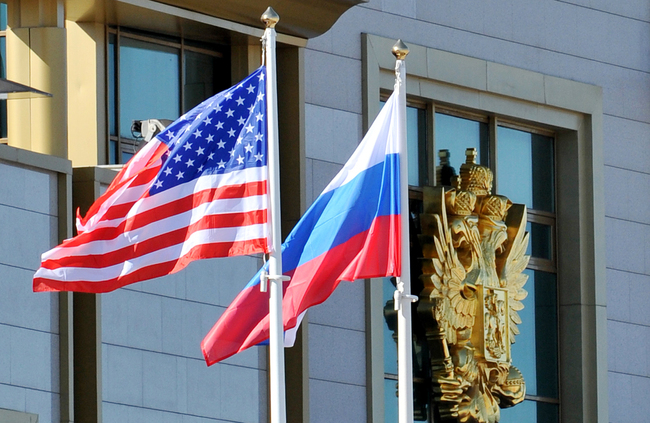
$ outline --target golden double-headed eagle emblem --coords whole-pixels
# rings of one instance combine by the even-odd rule
[[[499,422],[501,408],[510,407],[524,400],[525,382],[519,370],[511,365],[511,346],[519,332],[517,326],[521,321],[518,312],[523,309],[522,301],[528,293],[523,289],[528,277],[524,272],[530,257],[525,254],[528,243],[528,234],[525,229],[527,217],[525,205],[513,204],[506,197],[492,194],[493,173],[486,167],[476,164],[476,151],[469,148],[466,163],[462,164],[455,188],[431,187],[424,190],[424,213],[420,216],[422,256],[422,266],[424,289],[420,294],[418,313],[424,327],[431,360],[433,402],[442,421],[490,423]]]

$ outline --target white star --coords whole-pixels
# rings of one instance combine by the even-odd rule
[[[218,165],[218,169],[223,168],[225,168],[225,164],[227,163],[222,160],[219,160],[221,161],[217,163]]]
[[[225,148],[225,144],[227,144],[222,140],[220,140],[217,144],[219,149],[221,148]]]
[[[220,122],[220,121],[216,124],[216,128],[219,129],[223,129],[223,122]]]
[[[257,121],[259,121],[263,119],[263,117],[264,117],[262,113],[258,113],[255,117]]]
[[[229,100],[232,98],[232,94],[231,92],[227,92],[225,95],[225,98]]]
[[[159,189],[161,188],[163,184],[161,180],[157,180],[154,184],[155,188]]]
[[[252,133],[254,128],[253,125],[249,124],[249,125],[245,127],[245,128],[247,132],[248,133]]]
[[[165,169],[164,173],[168,176],[172,173],[171,167],[170,169],[169,167]]]
[[[197,173],[198,171],[199,173],[203,171],[203,165],[202,165],[197,169]]]
[[[204,121],[202,122],[205,123],[207,125],[211,123],[211,119],[210,117],[206,117]]]
[[[195,138],[197,138],[201,136],[201,132],[203,132],[197,129],[194,133],[193,136],[194,134]]]
[[[252,93],[255,89],[253,85],[252,84],[248,86],[247,89],[248,93]]]
[[[229,153],[230,153],[231,157],[234,156],[235,151],[234,147]]]
[[[176,176],[179,181],[184,176],[183,172],[179,171],[179,172]]]
[[[244,99],[240,96],[236,101],[238,106],[239,106],[243,105],[244,101]]]
[[[241,155],[235,160],[237,160],[239,165],[242,165],[244,161],[244,159]]]
[[[243,84],[241,82],[238,86],[237,84],[237,89],[243,88]]]
[[[173,160],[177,163],[181,161],[181,157],[178,155],[176,155]]]
[[[230,109],[229,108],[227,112],[226,110],[226,115],[229,117],[233,117],[234,113],[234,111]]]
[[[255,107],[255,106],[254,102],[248,109],[249,113],[252,113]]]
[[[243,137],[241,136],[239,136],[237,140],[236,144],[241,144],[243,140]]]
[[[197,155],[203,155],[204,153],[204,148],[199,147],[197,150]]]
[[[222,106],[219,104],[217,104],[214,110],[216,111],[214,112],[220,112],[222,110]]]
[[[235,131],[236,130],[232,129],[228,131],[227,131],[230,137],[234,137],[235,135]]]
[[[184,147],[186,151],[190,149],[191,149],[192,144],[191,143],[187,143],[184,145],[182,146]]]
[[[259,74],[258,77],[260,81],[264,80],[264,74],[263,72]]]
[[[214,156],[214,153],[210,153],[208,156],[208,160],[212,160]]]
[[[170,139],[172,139],[174,136],[173,132],[171,131],[167,131],[166,136]]]
[[[260,133],[259,133],[255,135],[255,140],[257,141],[261,141],[263,139],[263,135]]]
[[[264,94],[263,93],[259,93],[257,97],[258,102],[259,101],[262,101],[264,97]]]
[[[256,161],[260,161],[261,163],[263,156],[261,153],[259,153],[255,155],[254,156],[256,160]]]
[[[243,116],[241,117],[237,120],[240,126],[242,126],[246,121]]]
[[[250,153],[252,153],[253,147],[253,145],[251,144],[249,144],[245,146],[245,152]]]
[[[185,163],[187,167],[191,167],[194,166],[194,160],[188,159],[189,160]]]
[[[209,143],[213,141],[213,135],[211,134],[210,133],[206,139],[208,143]]]

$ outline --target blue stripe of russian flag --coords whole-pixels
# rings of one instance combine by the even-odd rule
[[[329,250],[347,241],[354,236],[368,230],[377,216],[400,215],[399,184],[395,181],[399,174],[399,154],[388,154],[385,160],[360,173],[346,184],[320,195],[294,228],[283,244],[282,260],[283,264],[283,273],[290,274],[298,267],[323,254]],[[246,288],[260,284],[259,272],[246,286]],[[382,184],[376,184],[379,179]]]

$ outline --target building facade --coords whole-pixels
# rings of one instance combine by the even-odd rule
[[[72,235],[74,209],[86,210],[141,144],[130,128],[134,119],[175,119],[207,97],[242,79],[261,64],[259,17],[270,4],[278,13],[278,72],[283,228],[285,235],[350,156],[393,88],[395,59],[389,50],[399,37],[411,48],[406,59],[412,241],[417,239],[424,187],[450,184],[439,171],[441,150],[457,173],[468,147],[477,149],[479,162],[494,171],[496,193],[527,206],[530,259],[520,334],[512,349],[513,364],[521,370],[527,385],[526,401],[501,413],[501,422],[639,422],[650,414],[650,362],[646,353],[650,340],[650,206],[647,199],[650,176],[650,1],[638,0],[615,3],[599,0],[567,0],[467,2],[409,0],[240,2],[121,0],[10,0],[0,8],[1,76],[53,94],[52,98],[10,99],[0,106],[0,211],[6,218],[0,232],[0,422],[268,422],[267,347],[254,347],[207,369],[200,351],[199,342],[262,263],[258,256],[196,261],[180,273],[99,295],[31,293],[31,279],[40,262],[40,254]],[[342,283],[329,300],[309,311],[293,348],[286,350],[288,420],[292,422],[396,422],[396,353],[389,309],[394,287],[387,279]],[[429,354],[417,312],[414,319],[415,421],[438,421],[433,405]]]

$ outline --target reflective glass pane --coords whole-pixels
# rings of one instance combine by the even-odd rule
[[[532,256],[549,260],[553,260],[552,239],[552,230],[551,226],[532,222],[530,224],[530,243]]]
[[[455,173],[458,174],[460,167],[465,161],[465,152],[467,148],[476,148],[480,164],[489,166],[488,153],[488,125],[485,123],[439,113],[435,113],[435,139],[436,157],[440,150],[448,150],[450,155],[449,160],[450,165],[455,169]]]
[[[214,73],[217,60],[216,57],[191,51],[185,51],[184,71],[185,75],[184,82],[184,112],[188,111],[201,102],[215,94],[215,77]]]
[[[128,152],[122,151],[121,156],[121,163],[127,163],[135,154],[135,152]]]
[[[537,366],[537,395],[545,397],[558,398],[558,344],[557,333],[558,329],[557,314],[557,298],[556,275],[551,273],[535,271],[535,299],[536,319],[535,323]]]
[[[426,110],[413,107],[407,107],[407,137],[408,159],[409,166],[408,173],[408,184],[414,186],[422,186],[428,184],[426,144],[426,127],[425,123],[426,115]]]
[[[408,172],[408,184],[414,186],[423,186],[429,184],[428,175],[426,144],[426,111],[423,109],[407,106],[407,141],[408,161],[409,165]],[[380,101],[380,107],[384,107],[385,101]]]
[[[499,194],[509,197],[513,202],[525,204],[530,208],[551,212],[554,212],[554,182],[553,151],[553,138],[504,127],[498,127],[497,135],[498,139],[498,162],[497,177]]]
[[[557,303],[556,278],[555,274],[527,269],[525,273],[530,276],[524,288],[529,294],[522,302],[525,308],[518,313],[523,323],[518,326],[520,334],[516,336],[515,342],[512,346],[512,364],[520,370],[526,382],[526,390],[528,394],[553,398],[558,398],[557,351]]]
[[[384,379],[384,409],[385,423],[398,423],[398,408],[397,385],[397,381],[390,379]]]
[[[393,337],[394,332],[389,327],[389,323],[391,323],[391,327],[395,327],[394,322],[396,318],[396,312],[391,313],[393,296],[396,287],[391,283],[390,278],[383,278],[383,304],[385,308],[383,329],[384,357],[384,373],[397,374],[397,345]]]
[[[5,3],[0,3],[0,31],[3,31],[7,29],[7,4]]]
[[[508,128],[498,127],[497,137],[498,141],[497,156],[497,161],[498,167],[497,172],[498,194],[507,196],[513,203],[518,203],[525,204],[528,208],[533,208],[533,194],[532,155],[531,134],[529,133]]]
[[[500,423],[555,423],[559,422],[559,406],[555,404],[546,403],[527,400],[510,408],[501,409],[501,416]]]
[[[532,156],[533,160],[532,164],[533,178],[533,209],[541,210],[551,212],[555,212],[554,166],[554,151],[553,138],[536,134],[532,134]]]
[[[117,141],[113,140],[109,140],[109,163],[112,164],[117,164]]]
[[[527,282],[523,288],[529,293],[526,298],[522,301],[524,308],[518,312],[522,322],[518,327],[520,334],[515,336],[515,342],[511,347],[512,364],[519,369],[525,380],[527,393],[533,395],[537,395],[537,367],[536,363],[537,359],[535,344],[535,318],[536,314],[535,309],[535,271],[527,269],[525,272],[529,277]]]
[[[180,96],[179,53],[178,49],[123,37],[120,40],[119,78],[120,124],[119,133],[121,137],[132,139],[131,128],[132,120],[157,119],[167,119],[174,120],[180,116]]]
[[[2,78],[6,78],[6,37],[0,37],[0,77]]]
[[[109,130],[110,135],[117,136],[116,115],[116,48],[116,34],[109,34],[108,57],[108,102]],[[117,162],[112,161],[109,163],[114,164]]]

